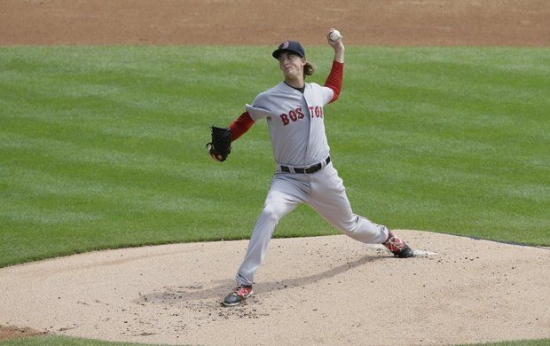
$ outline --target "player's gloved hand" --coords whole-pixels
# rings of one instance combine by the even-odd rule
[[[210,156],[216,160],[222,162],[226,160],[231,151],[231,131],[227,128],[221,128],[213,126],[211,128],[212,131],[211,136],[212,141],[206,144],[207,149],[208,148]]]

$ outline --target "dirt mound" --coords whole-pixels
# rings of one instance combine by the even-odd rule
[[[485,241],[462,237],[413,231],[397,231],[415,248],[438,254],[409,259],[396,259],[381,246],[367,246],[342,235],[322,237],[272,240],[267,260],[258,272],[254,295],[242,306],[227,309],[219,303],[234,284],[234,274],[244,255],[248,241],[181,244],[95,252],[0,269],[0,324],[11,326],[27,326],[39,331],[57,334],[105,340],[151,343],[216,345],[223,344],[258,345],[280,344],[291,345],[337,344],[342,345],[436,345],[550,337],[550,317],[548,293],[550,250]]]

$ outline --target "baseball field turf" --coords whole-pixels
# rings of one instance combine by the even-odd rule
[[[210,140],[209,125],[227,126],[259,92],[280,81],[280,72],[267,57],[273,47],[0,47],[0,267],[93,250],[166,243],[246,239],[261,208],[274,166],[265,123],[256,124],[243,138],[235,142],[228,161],[220,164],[209,158],[204,145]],[[340,100],[325,109],[327,131],[333,157],[355,209],[393,228],[425,230],[537,246],[550,246],[550,48],[384,48],[347,46],[344,85]],[[304,206],[281,221],[275,237],[295,237],[336,234],[335,230]],[[7,345],[104,345],[100,342],[52,337],[41,337],[3,342]],[[324,47],[311,47],[308,55],[319,71],[308,80],[323,83],[330,66],[330,52]],[[497,344],[502,345],[547,345],[549,340]]]

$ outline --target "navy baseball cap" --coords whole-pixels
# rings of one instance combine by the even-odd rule
[[[304,56],[305,58],[305,51],[304,49],[299,42],[290,40],[284,42],[279,45],[278,49],[273,52],[272,55],[274,58],[278,59],[279,55],[284,51],[292,52],[293,53],[298,55],[303,58]]]

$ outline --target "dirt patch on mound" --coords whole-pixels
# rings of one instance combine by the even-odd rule
[[[0,326],[0,341],[17,339],[29,337],[43,335],[47,332],[42,332],[30,329],[31,328],[10,327],[6,327]]]

